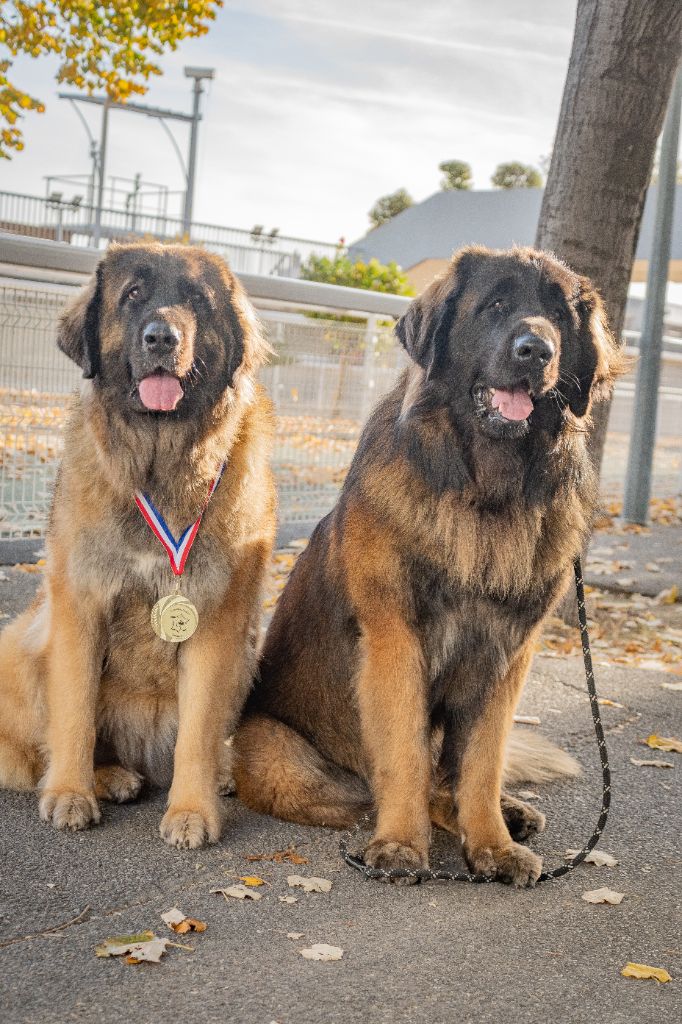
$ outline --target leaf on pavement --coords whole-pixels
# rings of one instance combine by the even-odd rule
[[[302,856],[296,851],[296,847],[293,845],[283,850],[278,850],[271,854],[265,854],[247,855],[246,860],[251,862],[264,861],[272,861],[276,863],[280,863],[287,861],[295,865],[308,864],[308,859]]]
[[[603,851],[594,849],[584,858],[584,863],[589,863],[599,867],[605,866],[612,867],[619,863],[617,859],[611,855]],[[565,855],[565,859],[569,860],[576,856],[580,851],[576,849],[567,849]]]
[[[227,901],[230,897],[238,899],[258,901],[262,898],[262,894],[242,884],[236,884],[226,888],[215,888],[209,891],[212,894],[221,894]]]
[[[297,875],[292,875],[287,878],[288,885],[291,887],[301,887],[307,893],[313,892],[324,893],[329,892],[332,887],[332,882],[326,879],[313,876],[305,877]]]
[[[621,972],[622,976],[640,979],[653,979],[662,983],[668,982],[672,980],[671,975],[664,969],[636,963],[628,962]]]
[[[286,937],[293,940],[297,940],[303,937],[305,933],[295,932],[288,932]]]
[[[582,895],[582,899],[591,904],[602,904],[619,905],[622,901],[625,894],[614,891],[606,887],[603,887],[595,890],[584,892]]]
[[[305,959],[326,962],[339,960],[343,957],[344,951],[342,948],[333,946],[323,943],[317,943],[310,947],[299,951]]]
[[[661,684],[662,688],[674,691],[682,691],[682,682],[675,682],[671,683],[669,682],[665,682]]]
[[[633,765],[641,767],[674,768],[674,763],[657,759],[647,760],[639,759],[631,757],[630,761]]]
[[[513,720],[515,724],[534,725],[536,726],[541,724],[540,718],[536,716],[518,715],[514,715]]]
[[[259,887],[265,885],[266,883],[263,879],[257,876],[240,876],[238,880],[248,887]]]
[[[598,698],[598,705],[613,707],[623,709],[624,705],[620,703],[607,698]]]
[[[124,936],[117,936],[108,938],[95,949],[96,956],[102,958],[116,956],[123,956],[128,964],[137,964],[143,962],[159,963],[170,940],[156,937],[150,930],[140,933]]]
[[[287,904],[293,904],[298,902],[298,897],[293,896],[289,895],[279,896],[278,899],[281,902]]]
[[[674,585],[669,588],[663,590],[659,592],[655,599],[657,604],[672,605],[676,603],[679,597],[679,591],[678,586]]]
[[[674,737],[661,737],[654,733],[648,736],[646,740],[639,741],[644,745],[646,745],[654,749],[661,750],[667,752],[675,752],[682,753],[682,741]]]
[[[171,930],[177,934],[185,934],[189,932],[195,932],[200,933],[205,931],[207,927],[206,923],[195,919],[189,918],[181,911],[176,908],[174,908],[162,914],[161,918]]]

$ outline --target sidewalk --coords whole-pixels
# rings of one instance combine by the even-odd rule
[[[135,1020],[145,1024],[163,1019],[244,1024],[371,1024],[469,1022],[583,1022],[594,1016],[606,1023],[677,1019],[682,1007],[682,951],[679,934],[682,809],[679,792],[682,755],[649,750],[638,742],[651,733],[682,737],[682,694],[663,687],[681,677],[666,672],[598,665],[599,695],[622,705],[602,707],[613,777],[613,809],[601,847],[620,861],[613,869],[583,865],[570,875],[530,891],[457,883],[401,888],[366,882],[339,861],[337,833],[286,824],[248,812],[229,800],[229,825],[220,844],[202,851],[180,852],[166,847],[157,835],[164,794],[146,794],[138,804],[104,807],[102,826],[85,833],[61,835],[38,821],[35,796],[0,792],[0,1004],[21,1024]],[[538,806],[547,816],[548,830],[532,843],[550,867],[561,863],[566,848],[579,847],[593,830],[601,803],[601,776],[580,657],[538,657],[520,711],[541,718],[540,730],[571,751],[585,768],[582,778],[539,788]],[[148,929],[194,949],[169,949],[160,964],[132,966],[94,956],[95,946],[107,937]],[[39,574],[6,567],[0,586],[0,609],[12,615],[29,601]],[[209,890],[230,885],[245,873],[265,879],[260,902],[225,900]],[[170,934],[158,915],[175,906],[208,924],[206,933],[179,937]],[[671,984],[625,979],[619,973],[628,960],[666,968],[674,979]],[[319,941],[344,948],[343,960],[331,964],[305,961],[298,951]],[[333,881],[330,894],[307,894],[287,887],[289,874],[316,875]],[[580,894],[603,885],[626,894],[621,906],[589,905]],[[437,832],[431,864],[459,862],[453,840]],[[295,845],[306,865],[247,860]],[[674,762],[673,769],[636,767],[632,758]],[[76,918],[88,907],[81,920],[51,936],[30,937]],[[297,903],[281,903],[282,895],[297,895]],[[681,559],[680,546],[665,548]]]

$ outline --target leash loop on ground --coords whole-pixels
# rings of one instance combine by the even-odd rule
[[[606,825],[611,799],[611,776],[605,737],[601,718],[592,662],[589,638],[581,560],[576,558],[574,565],[580,635],[586,680],[596,738],[601,762],[603,786],[602,793],[602,805],[597,825],[587,842],[571,861],[539,876],[540,882],[560,877],[571,871],[584,860],[599,841]],[[339,846],[341,856],[346,864],[362,873],[366,879],[391,880],[406,878],[419,882],[430,880],[461,881],[476,883],[486,883],[496,880],[490,876],[472,873],[466,870],[398,869],[388,869],[373,868],[366,864],[360,855],[350,853],[348,844],[352,834],[346,833],[341,840]]]

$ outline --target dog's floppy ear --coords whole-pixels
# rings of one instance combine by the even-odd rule
[[[90,379],[96,378],[100,365],[100,342],[99,337],[100,315],[103,287],[103,265],[101,261],[87,287],[77,296],[60,317],[57,338],[58,348],[83,369],[83,378]]]
[[[215,256],[213,261],[217,267],[224,290],[228,329],[225,333],[225,341],[228,358],[227,375],[231,385],[235,374],[239,370],[241,374],[249,375],[266,362],[273,351],[265,337],[262,326],[242,285],[221,257]]]
[[[609,397],[616,377],[626,369],[626,359],[621,349],[616,343],[610,330],[607,317],[601,297],[588,278],[580,277],[579,282],[578,312],[580,323],[577,359],[573,369],[574,379],[569,379],[567,390],[568,406],[576,417],[586,416],[592,403]]]
[[[446,274],[438,278],[417,298],[413,301],[407,311],[396,324],[395,333],[412,359],[426,371],[427,378],[431,377],[440,365],[447,350],[450,331],[456,312],[456,307],[464,287],[467,269],[469,253],[465,251],[455,255]]]

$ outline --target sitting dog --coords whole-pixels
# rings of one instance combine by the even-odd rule
[[[265,641],[256,685],[235,740],[237,794],[249,807],[297,822],[346,828],[367,809],[376,809],[376,829],[364,855],[368,865],[385,869],[419,869],[428,865],[431,821],[460,837],[470,869],[521,886],[532,885],[541,873],[541,858],[517,842],[543,826],[543,815],[501,791],[509,730],[542,624],[571,579],[573,563],[589,531],[597,500],[597,485],[584,440],[592,401],[608,392],[622,360],[608,331],[600,299],[589,282],[546,253],[523,248],[502,252],[470,247],[456,254],[448,271],[412,303],[396,330],[412,361],[393,391],[379,403],[366,426],[336,507],[316,528],[281,597]],[[507,773],[536,780],[576,770],[574,761],[550,745],[522,732],[513,736]]]
[[[170,845],[193,848],[219,839],[222,819],[219,791],[229,777],[225,740],[236,724],[253,676],[262,583],[275,536],[275,497],[269,461],[272,430],[271,406],[253,376],[269,351],[242,287],[222,259],[194,247],[146,245],[111,246],[90,284],[60,319],[58,346],[82,368],[86,380],[71,409],[51,513],[44,584],[33,606],[5,629],[0,641],[0,786],[21,789],[40,787],[40,816],[58,828],[80,829],[100,820],[99,800],[126,801],[138,795],[143,779],[171,789],[160,833]]]

